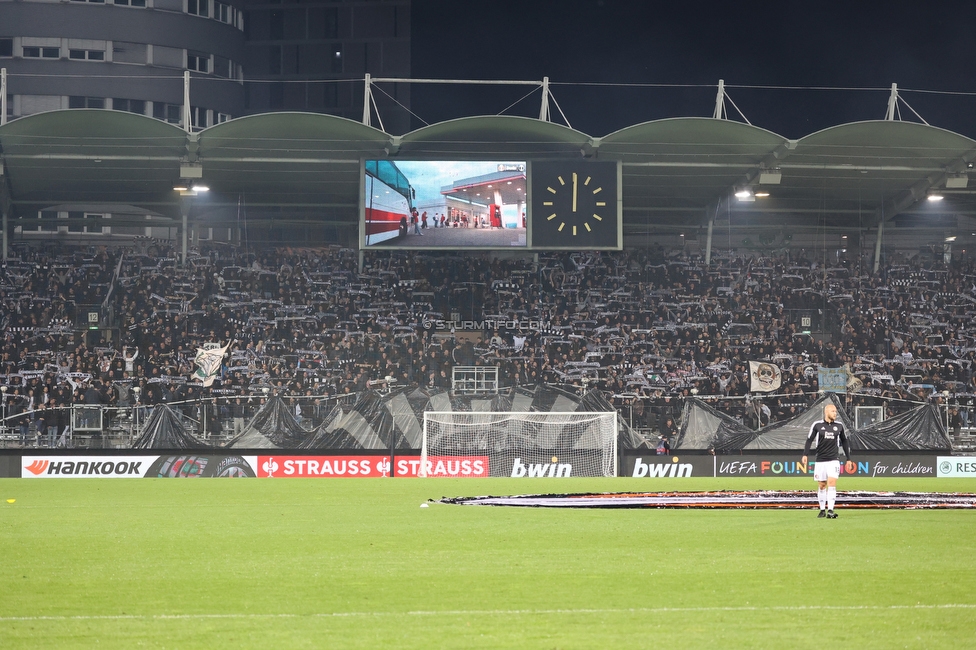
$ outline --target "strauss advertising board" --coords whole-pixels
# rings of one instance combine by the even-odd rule
[[[420,477],[420,457],[397,457],[392,464],[390,456],[378,455],[319,456],[267,455],[162,454],[150,456],[113,455],[109,456],[71,455],[25,456],[20,458],[19,476],[23,478],[195,478],[218,477],[302,478],[376,478],[389,477],[393,468],[397,477]],[[463,457],[429,457],[426,462],[426,476],[433,477],[473,478],[490,476],[488,456],[467,456]]]

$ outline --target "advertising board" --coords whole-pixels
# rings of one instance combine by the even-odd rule
[[[802,463],[799,456],[781,453],[728,455],[652,455],[630,452],[625,454],[621,462],[621,476],[637,478],[741,477],[786,477],[813,476],[815,462]],[[841,475],[865,477],[936,477],[936,456],[920,454],[868,454],[856,456],[854,471],[849,473],[842,462]],[[946,476],[976,476],[976,460],[969,460],[972,474],[958,473],[950,474],[946,465]],[[942,476],[943,461],[967,461],[958,457],[939,457],[939,475]],[[964,462],[959,472],[968,471]]]
[[[956,456],[939,456],[936,461],[937,469],[937,476],[940,478],[976,478],[976,457]]]

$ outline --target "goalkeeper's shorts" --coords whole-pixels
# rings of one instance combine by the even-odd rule
[[[838,478],[840,473],[840,460],[834,460],[832,461],[819,461],[815,462],[814,471],[814,480],[819,481],[825,481],[829,478]]]

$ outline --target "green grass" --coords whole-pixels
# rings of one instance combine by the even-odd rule
[[[976,634],[976,511],[841,511],[837,521],[817,520],[813,511],[558,510],[419,505],[429,498],[459,495],[650,489],[811,489],[809,479],[696,479],[676,480],[582,479],[172,480],[0,479],[0,648],[79,647],[469,648],[742,647],[971,648]],[[841,479],[841,489],[976,491],[976,482],[965,480]]]

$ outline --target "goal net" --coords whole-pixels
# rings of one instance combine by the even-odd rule
[[[428,412],[424,413],[419,476],[571,477],[615,476],[617,472],[617,413],[613,412]]]

